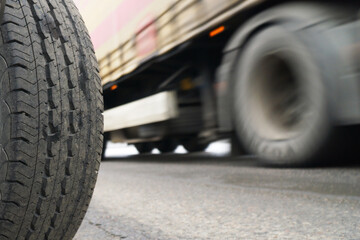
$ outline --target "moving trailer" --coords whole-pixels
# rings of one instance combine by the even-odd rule
[[[355,1],[271,1],[259,0],[103,0],[101,4],[94,0],[78,0],[78,5],[89,28],[99,62],[104,92],[105,112],[105,139],[115,142],[133,143],[140,153],[150,152],[155,146],[162,152],[172,152],[178,144],[182,144],[189,152],[204,150],[210,142],[223,138],[232,138],[234,151],[254,154],[267,163],[278,165],[297,165],[339,156],[343,154],[354,155],[357,148],[357,126],[360,122],[359,66],[360,40],[359,3]]]

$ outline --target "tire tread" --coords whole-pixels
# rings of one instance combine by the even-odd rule
[[[1,30],[0,56],[7,64],[1,80],[1,92],[0,96],[2,120],[0,148],[0,239],[71,239],[75,234],[86,212],[95,184],[101,156],[103,119],[102,118],[103,104],[101,87],[97,63],[89,36],[80,15],[72,1],[40,0],[7,0]]]

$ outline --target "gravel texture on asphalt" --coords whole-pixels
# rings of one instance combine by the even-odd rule
[[[80,240],[100,239],[104,240],[111,239],[265,239],[360,239],[360,167],[356,166],[298,169],[278,169],[263,167],[252,158],[237,158],[219,157],[206,154],[196,155],[155,155],[126,157],[103,162],[92,202],[82,225],[75,239]]]

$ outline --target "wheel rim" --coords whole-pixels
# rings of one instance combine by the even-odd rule
[[[292,138],[296,136],[301,132],[301,128],[304,118],[306,107],[301,81],[296,73],[295,67],[284,54],[277,52],[266,55],[260,59],[259,63],[250,75],[249,95],[250,103],[249,113],[251,118],[251,123],[260,136],[272,140],[282,140]]]

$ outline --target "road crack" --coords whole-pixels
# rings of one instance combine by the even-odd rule
[[[128,238],[128,236],[114,233],[108,230],[101,225],[103,224],[93,222],[89,220],[89,224],[98,228],[106,233],[111,236],[115,238],[124,239]]]

